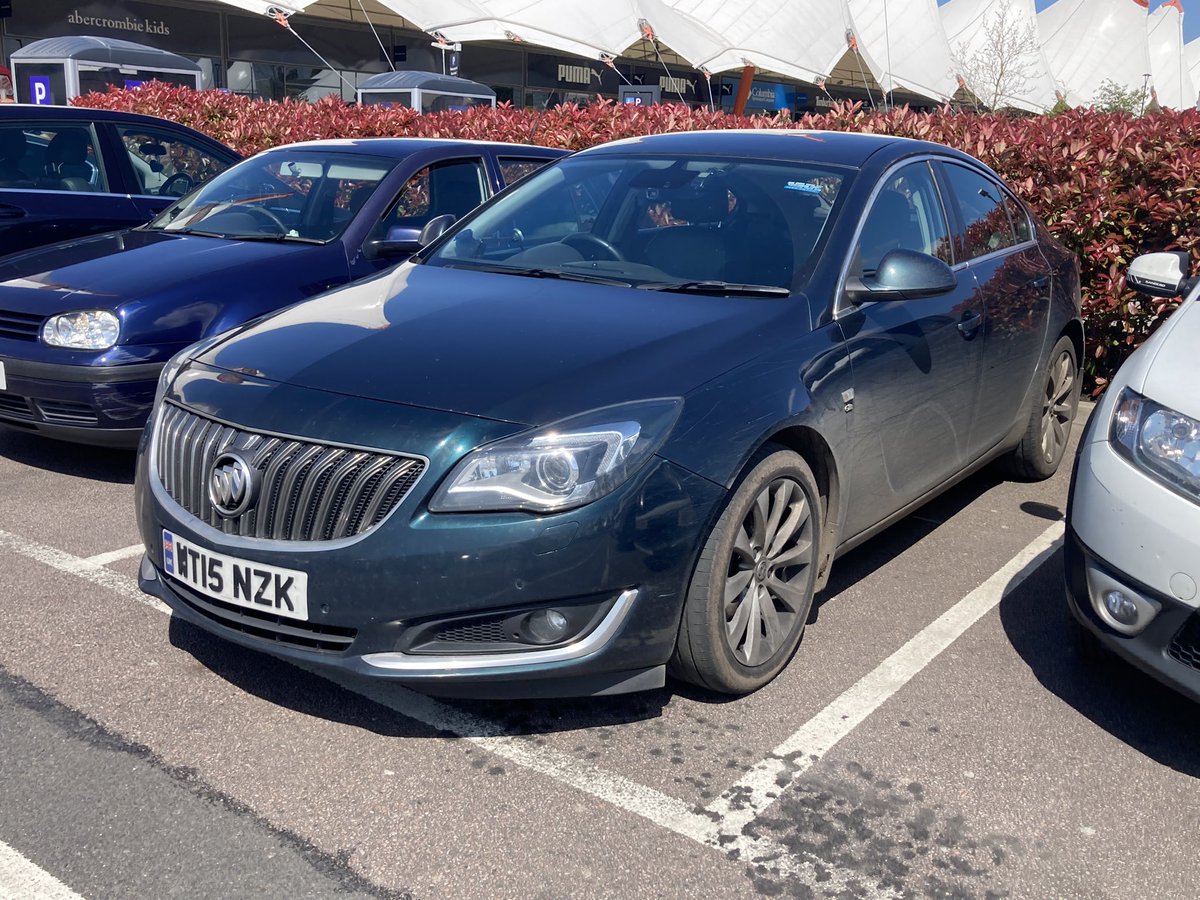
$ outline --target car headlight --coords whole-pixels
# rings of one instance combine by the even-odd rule
[[[682,400],[657,399],[606,407],[489,444],[468,454],[459,462],[432,498],[429,508],[435,512],[528,511],[555,512],[581,507],[611,493],[649,460],[665,440],[678,416]]]
[[[112,347],[118,340],[120,328],[120,320],[111,312],[103,310],[83,310],[52,316],[44,324],[42,330],[42,341],[48,345],[74,349],[104,350]]]
[[[1110,427],[1110,442],[1122,456],[1172,489],[1200,503],[1200,421],[1152,401],[1127,388],[1121,394],[1115,407]]]

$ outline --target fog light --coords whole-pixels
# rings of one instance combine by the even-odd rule
[[[1137,604],[1120,590],[1110,590],[1104,594],[1104,600],[1105,606],[1111,616],[1118,622],[1127,626],[1132,626],[1136,624],[1138,617],[1138,609]]]
[[[1137,635],[1149,626],[1161,610],[1161,603],[1152,597],[1144,595],[1101,569],[1089,559],[1086,569],[1086,576],[1091,604],[1096,613],[1105,624],[1119,633],[1130,636]]]
[[[546,644],[554,643],[564,639],[567,635],[569,626],[568,618],[557,609],[543,609],[531,613],[527,621],[527,630],[530,637],[536,642]]]

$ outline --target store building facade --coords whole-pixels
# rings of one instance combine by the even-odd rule
[[[21,47],[42,38],[81,35],[113,37],[153,46],[195,60],[202,68],[203,86],[271,99],[293,97],[314,100],[331,93],[351,102],[360,81],[393,68],[454,73],[494,88],[498,101],[521,107],[540,107],[565,102],[588,103],[598,95],[616,99],[620,84],[657,85],[664,101],[732,109],[737,85],[736,75],[712,75],[711,80],[671,55],[646,59],[619,58],[614,65],[528,45],[473,43],[452,54],[437,48],[430,36],[374,3],[365,3],[370,21],[349,0],[322,0],[291,20],[293,31],[272,19],[213,2],[175,0],[13,0],[11,17],[0,18],[0,64]],[[867,89],[833,85],[827,89],[764,75],[754,82],[746,112],[817,111],[832,104],[834,98],[869,100]]]

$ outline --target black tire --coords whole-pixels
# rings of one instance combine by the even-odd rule
[[[815,477],[801,456],[782,447],[769,445],[754,457],[709,536],[692,574],[670,671],[673,676],[718,692],[738,695],[753,692],[771,681],[787,664],[799,644],[812,603],[820,550],[823,512]]]
[[[1025,432],[1020,443],[1006,459],[1006,468],[1011,475],[1020,480],[1033,481],[1044,480],[1055,474],[1063,458],[1078,408],[1081,384],[1077,354],[1074,344],[1069,337],[1063,336],[1057,342],[1038,376],[1040,388],[1035,395]]]

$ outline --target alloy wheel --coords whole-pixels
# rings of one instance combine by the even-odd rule
[[[1064,351],[1057,357],[1049,373],[1043,406],[1041,447],[1046,462],[1053,462],[1060,458],[1067,442],[1071,423],[1074,417],[1074,390],[1077,375],[1072,354]]]
[[[810,597],[807,587],[807,569],[813,565],[815,557],[811,510],[804,491],[793,478],[781,477],[771,482],[760,491],[738,529],[724,586],[725,637],[729,647],[740,664],[752,667],[762,665],[787,645],[800,616],[807,617]]]

